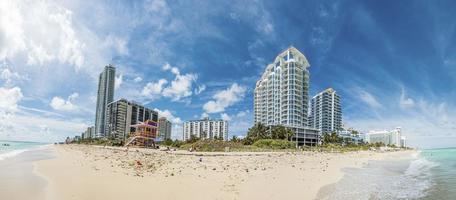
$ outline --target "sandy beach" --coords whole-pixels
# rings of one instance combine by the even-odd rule
[[[177,151],[168,152],[148,149],[107,148],[96,146],[74,145],[58,145],[53,147],[56,152],[57,158],[35,162],[35,172],[48,181],[45,194],[46,199],[75,199],[79,200],[100,199],[209,199],[315,199],[320,189],[325,186],[336,182],[344,176],[342,169],[350,167],[361,167],[371,160],[381,160],[394,157],[400,157],[411,154],[411,151],[391,152],[374,152],[370,151],[343,153],[300,152],[250,152],[208,153]]]

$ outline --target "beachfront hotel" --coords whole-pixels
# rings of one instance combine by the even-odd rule
[[[170,139],[171,139],[172,123],[165,117],[160,117],[158,120],[158,137],[163,140]]]
[[[115,66],[111,65],[105,66],[104,70],[99,76],[98,91],[97,98],[95,124],[95,131],[94,138],[106,137],[105,131],[106,117],[106,113],[107,105],[112,102],[114,97],[115,77]]]
[[[305,56],[297,48],[291,47],[281,53],[275,58],[274,62],[268,65],[260,80],[257,81],[254,93],[254,119],[255,123],[261,123],[269,126],[282,125],[292,130],[296,135],[292,138],[299,146],[304,145],[309,145],[314,146],[318,144],[319,136],[319,131],[314,128],[308,127],[308,110],[309,76],[308,68],[310,65]]]
[[[401,128],[399,127],[393,130],[370,131],[366,134],[366,142],[371,143],[382,143],[385,145],[393,145],[397,147],[406,147],[406,137],[401,135]]]
[[[340,97],[333,88],[329,88],[314,96],[311,101],[310,106],[310,114],[309,119],[310,123],[309,126],[321,130],[322,133],[328,133],[336,131],[341,130],[342,126],[342,115],[340,101]]]
[[[137,103],[129,101],[125,99],[119,99],[119,100],[109,103],[107,107],[106,114],[106,123],[105,127],[106,137],[111,138],[117,139],[125,141],[129,137],[129,133],[136,131],[133,125],[139,124],[148,120],[152,122],[157,123],[158,119],[158,113],[151,109]]]
[[[212,120],[208,118],[203,118],[205,119],[188,121],[184,122],[183,131],[183,137],[184,141],[190,139],[192,135],[196,136],[197,138],[206,139],[212,139],[216,138],[225,140],[226,142],[228,139],[228,122],[220,119],[218,120]]]

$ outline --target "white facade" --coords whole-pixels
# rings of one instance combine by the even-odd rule
[[[170,139],[171,139],[172,123],[165,117],[160,117],[158,122],[159,126],[158,131],[159,138],[163,140]]]
[[[305,56],[296,48],[290,47],[278,55],[273,62],[267,66],[260,80],[257,81],[254,93],[254,119],[255,123],[261,123],[267,126],[271,126],[282,125],[292,130],[295,134],[292,140],[296,141],[299,146],[304,144],[314,146],[318,144],[319,133],[317,129],[308,127],[309,75],[308,68],[310,65]]]
[[[254,93],[254,105],[255,123],[262,123],[266,125],[286,125],[302,127],[307,126],[308,99],[309,81],[309,72],[307,68],[310,66],[305,56],[300,51],[293,47],[290,47],[276,57],[274,62],[268,65],[260,80],[257,81]]]
[[[189,140],[191,136],[192,135],[197,136],[195,137],[202,138],[211,139],[215,137],[218,138],[223,138],[223,140],[228,140],[228,123],[227,121],[219,120],[210,120],[208,118],[200,120],[196,120],[184,122],[183,131],[183,139],[185,140]]]
[[[318,129],[322,131],[322,133],[328,133],[336,131],[341,130],[342,126],[342,114],[340,102],[340,97],[333,88],[329,88],[316,95],[312,98],[311,103],[310,110],[311,108],[311,113],[309,117],[311,127]]]
[[[366,142],[371,143],[378,143],[380,142],[386,145],[394,145],[397,147],[405,147],[406,145],[405,140],[406,140],[405,136],[401,136],[401,129],[400,127],[396,128],[396,129],[388,131],[389,130],[375,131],[369,131],[366,135]]]

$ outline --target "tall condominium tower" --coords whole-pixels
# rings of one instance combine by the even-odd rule
[[[99,138],[100,137],[105,137],[106,111],[108,104],[112,102],[114,97],[115,77],[115,66],[111,65],[105,66],[104,71],[99,75],[99,79],[96,110],[95,129],[95,137]]]
[[[142,122],[150,121],[156,125],[158,121],[158,112],[143,106],[137,103],[128,101],[125,99],[122,99],[115,101],[108,104],[106,112],[106,125],[105,129],[106,137],[114,138],[121,140],[126,140],[131,132],[135,132],[135,128],[131,125],[136,125]]]
[[[167,139],[171,139],[171,137],[172,123],[164,117],[160,117],[158,121],[158,133],[160,138],[164,140]]]
[[[320,129],[322,133],[327,133],[340,130],[342,127],[342,115],[340,101],[340,97],[333,88],[329,88],[314,96],[311,101],[311,110],[309,118],[310,120],[310,124],[313,128]]]
[[[304,55],[297,48],[291,47],[281,53],[275,58],[274,62],[268,65],[260,80],[257,81],[254,93],[254,117],[255,123],[261,123],[268,126],[283,125],[292,129],[295,133],[295,139],[298,145],[306,144],[309,145],[315,145],[318,141],[318,133],[315,129],[307,128],[308,122],[308,102],[309,80],[309,70],[308,72],[309,63]]]

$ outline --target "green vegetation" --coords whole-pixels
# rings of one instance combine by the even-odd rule
[[[293,136],[293,132],[285,127],[280,125],[276,126],[271,126],[267,127],[261,123],[256,123],[253,127],[249,128],[247,135],[242,142],[246,145],[251,145],[255,143],[256,141],[264,139],[286,140],[287,142]]]
[[[208,152],[220,151],[298,151],[302,150],[307,151],[332,152],[342,152],[377,149],[386,145],[382,143],[367,144],[362,141],[357,142],[347,138],[340,137],[336,132],[328,133],[324,133],[322,136],[321,145],[314,147],[309,147],[305,146],[296,148],[296,143],[291,140],[293,133],[292,131],[283,126],[266,126],[260,123],[258,123],[249,129],[245,138],[241,139],[233,136],[230,141],[224,141],[223,138],[201,139],[192,134],[188,141],[173,140],[169,139],[157,143],[157,145],[177,149]],[[123,146],[124,142],[123,141],[112,139],[86,139],[73,142],[74,143],[85,144],[116,146]],[[356,135],[360,133],[352,129],[352,135]],[[388,147],[394,148],[394,145],[388,145]]]
[[[260,148],[267,149],[291,149],[296,148],[296,143],[289,141],[285,140],[271,139],[261,139],[252,144],[254,145],[253,146]]]

